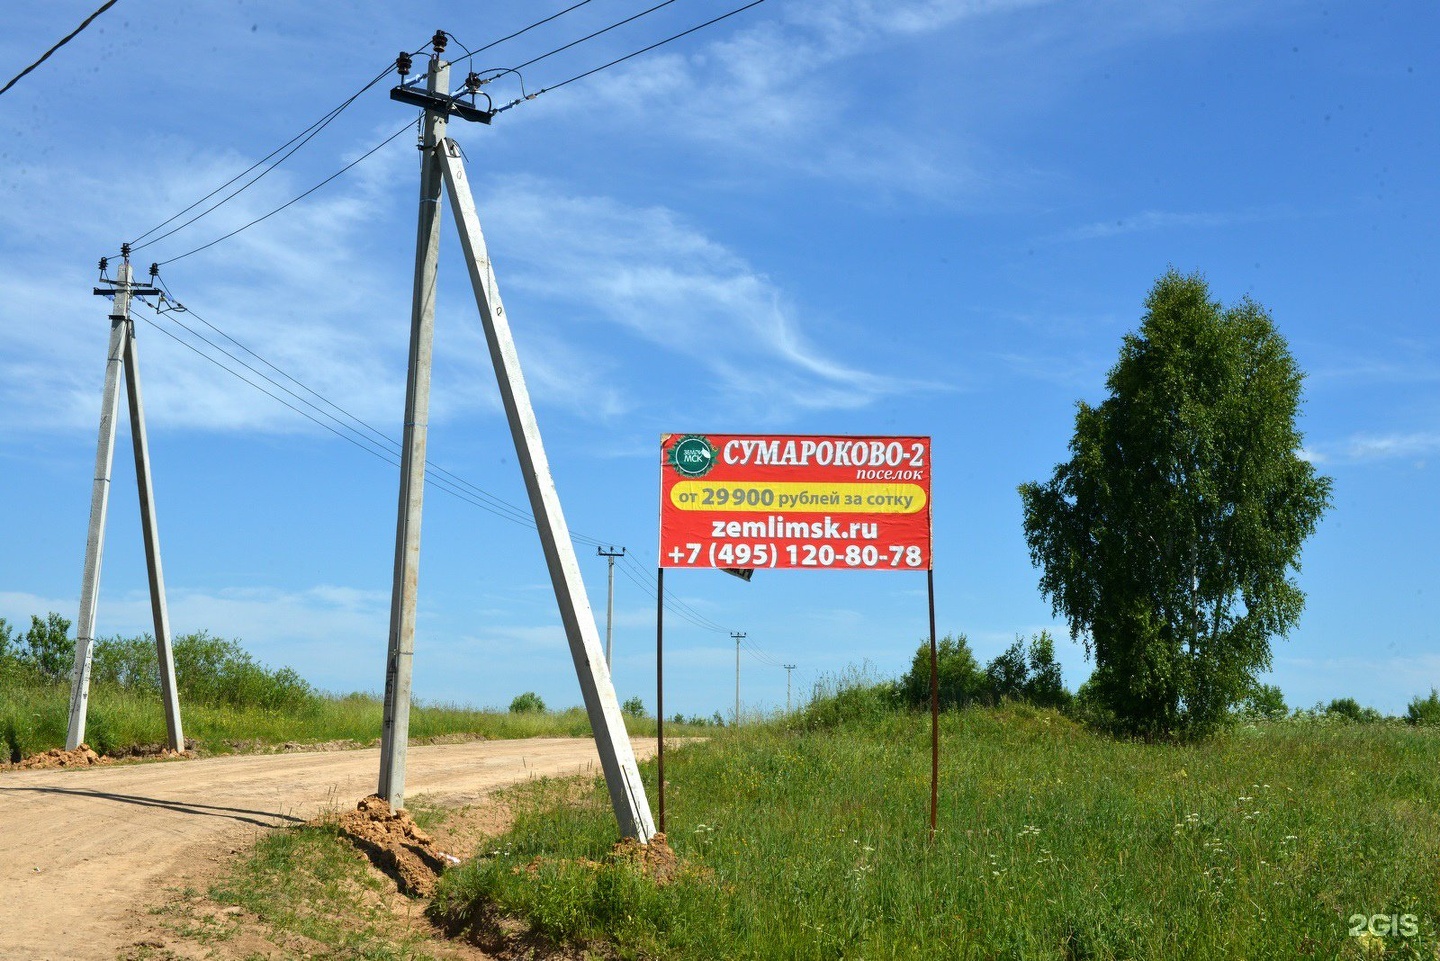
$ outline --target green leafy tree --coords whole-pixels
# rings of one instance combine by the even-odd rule
[[[16,657],[15,634],[13,628],[4,618],[0,618],[0,673],[6,671]]]
[[[1369,723],[1383,720],[1383,716],[1376,708],[1362,706],[1353,697],[1346,697],[1332,700],[1324,710],[1325,714],[1356,723]]]
[[[542,713],[546,710],[546,706],[542,698],[536,692],[528,691],[514,697],[509,707],[510,713]]]
[[[1028,677],[1028,667],[1022,639],[1018,637],[1011,645],[987,665],[984,672],[987,700],[994,704],[1005,699],[1020,700],[1024,698]]]
[[[32,668],[42,680],[53,683],[65,680],[73,669],[75,644],[74,640],[68,637],[71,621],[52,611],[44,620],[35,615],[31,616],[32,625],[25,635],[25,648],[21,654],[21,660]]]
[[[623,713],[636,718],[645,718],[647,714],[642,698],[638,696],[631,696],[620,706]]]
[[[1049,632],[1043,630],[1031,638],[1028,654],[1029,674],[1025,683],[1024,698],[1037,706],[1059,708],[1067,706],[1073,699],[1064,685],[1060,664],[1055,660],[1054,642]]]
[[[937,651],[939,699],[941,708],[963,707],[979,699],[985,692],[986,680],[969,646],[966,634],[946,635],[937,642]],[[904,703],[917,707],[930,705],[930,648],[928,638],[916,651],[910,668],[899,683],[900,696]]]
[[[1049,482],[1021,485],[1025,534],[1032,560],[1042,571],[1040,587],[1095,659],[1094,697],[1113,714],[1121,731],[1148,737],[1202,735],[1221,722],[1271,661],[1270,638],[1284,635],[1298,622],[1305,598],[1290,573],[1298,569],[1300,550],[1330,503],[1331,483],[1300,456],[1302,437],[1295,424],[1304,378],[1265,309],[1247,298],[1228,309],[1212,299],[1203,277],[1170,271],[1158,280],[1147,298],[1141,330],[1125,337],[1118,362],[1107,375],[1108,396],[1097,408],[1080,401],[1068,461],[1057,466]]]
[[[1433,687],[1428,698],[1414,697],[1408,706],[1406,719],[1408,723],[1416,725],[1440,725],[1440,691]]]
[[[1241,713],[1249,717],[1270,720],[1282,720],[1290,713],[1279,686],[1257,683],[1241,702]]]

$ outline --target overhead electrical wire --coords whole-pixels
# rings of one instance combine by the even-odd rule
[[[102,14],[112,7],[119,0],[107,0],[70,33],[57,42],[36,60],[5,84],[0,90],[0,96],[8,91],[21,79],[45,62],[48,58],[80,33]]]
[[[569,84],[588,77],[634,58],[673,41],[681,38],[759,5],[766,0],[753,0],[751,2],[676,34],[560,82],[542,88],[534,93],[513,101],[497,109],[497,114],[527,101],[534,99],[542,94],[556,90]],[[567,49],[568,45],[545,56]],[[649,10],[635,16],[643,16]],[[605,29],[613,29],[617,24]],[[663,3],[658,6],[667,5]]]
[[[248,376],[161,324],[142,316],[144,322],[238,379],[343,440],[394,467],[400,466],[400,443],[285,371],[173,297],[163,279],[155,277],[167,294],[168,308],[145,297],[136,297],[154,311],[157,317],[179,328],[254,376]],[[425,473],[429,482],[440,490],[504,520],[535,530],[534,518],[527,510],[496,496],[456,474],[427,460]],[[186,313],[251,357],[340,415],[333,414],[299,394],[173,315],[178,312]],[[687,603],[674,596],[666,596],[666,610],[696,626],[712,633],[727,634],[725,629]],[[621,572],[653,599],[658,595],[652,579],[628,554],[622,556]],[[571,529],[571,539],[594,547],[611,543]],[[769,655],[747,644],[747,650],[764,663],[774,662]]]
[[[591,0],[580,0],[580,1],[550,16],[534,22],[517,31],[483,46],[472,52],[467,49],[467,56],[451,62],[455,64],[470,60],[478,54],[524,34],[529,31],[554,20],[593,1]],[[455,39],[452,34],[445,33],[451,39]]]
[[[210,192],[130,242],[132,252],[148,247],[190,226],[236,197],[270,173],[322,131],[362,95],[389,74],[394,65],[388,66],[344,101],[273,151]],[[289,148],[286,152],[254,177],[214,204],[178,226],[147,241],[145,239],[216,195],[266,163]]]
[[[374,86],[390,72],[392,66],[388,66],[338,106],[248,168],[160,224],[135,239],[144,243],[132,244],[132,252],[174,235],[230,201],[282,163],[312,139],[360,96]],[[158,263],[170,264],[215,246],[269,219],[333,181],[399,137],[413,122],[408,121],[392,134],[310,188],[247,223],[212,240]],[[609,62],[506,104],[497,113],[619,64],[756,6],[765,0],[753,0],[747,4]],[[497,75],[514,72],[581,44],[669,5],[676,0],[663,0],[649,8],[525,62],[514,68],[496,68]],[[243,185],[186,222],[156,237],[144,240],[282,153],[280,157]],[[585,5],[592,0],[581,1],[467,54],[462,60],[469,60],[478,54]],[[424,52],[424,45],[416,53]]]
[[[259,217],[211,241],[171,258],[159,262],[161,266],[170,264],[212,247],[239,234],[281,212],[342,175],[393,141],[413,125],[414,121],[407,121],[402,127],[355,159],[321,181],[303,192]]]
[[[677,1],[675,0],[661,0],[663,1],[635,14],[547,52],[506,70],[508,71],[518,71],[549,58],[557,54],[635,21]]]

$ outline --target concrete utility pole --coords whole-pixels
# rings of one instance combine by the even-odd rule
[[[731,636],[735,641],[736,646],[735,691],[735,704],[734,723],[738,728],[740,721],[740,645],[742,640],[748,636],[745,632],[731,632]]]
[[[134,284],[128,244],[122,245],[123,262],[114,281],[103,276],[108,261],[101,259],[102,282],[111,286],[94,288],[95,295],[114,297],[109,314],[111,325],[102,403],[77,633],[66,747],[72,751],[84,741],[99,587],[115,440],[120,378],[123,371],[126,388],[161,689],[166,718],[169,749],[183,752],[184,745],[164,584],[133,320],[128,316],[132,296],[161,294],[159,288]]]
[[[425,110],[421,149],[421,178],[401,466],[391,612],[388,641],[378,794],[394,809],[403,808],[413,667],[419,558],[425,470],[436,287],[441,218],[442,177],[436,152],[447,131],[447,112],[439,109]],[[427,90],[430,94],[449,94],[449,64],[440,57],[446,47],[444,33],[437,33],[428,71]]]
[[[613,670],[612,651],[613,619],[614,579],[615,558],[625,556],[627,550],[623,547],[617,549],[612,546],[608,548],[597,548],[597,555],[608,558],[607,622],[606,629],[605,652],[607,668]]]
[[[565,630],[621,835],[647,843],[655,832],[647,797],[611,679],[601,651],[596,625],[536,420],[458,146],[446,139],[438,152],[497,380]]]
[[[787,672],[787,706],[786,710],[787,716],[791,711],[791,682],[792,672],[796,667],[795,663],[782,665]]]

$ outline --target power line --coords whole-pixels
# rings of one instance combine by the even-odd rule
[[[152,319],[140,316],[145,323],[258,391],[357,448],[393,467],[399,467],[399,443],[362,419],[322,395],[170,296],[170,309],[143,297],[138,298],[155,312],[158,319],[167,320],[263,381],[254,380]],[[426,476],[429,483],[443,492],[495,516],[530,529],[536,529],[532,514],[498,497],[427,459]],[[172,315],[181,310],[345,418],[337,417],[287,387]],[[728,631],[684,601],[671,595],[666,598],[666,610],[704,631],[726,635]],[[621,572],[643,592],[654,598],[658,591],[650,578],[628,554],[621,556]],[[743,648],[755,659],[768,666],[779,666],[779,662],[752,642],[746,641]],[[571,530],[572,539],[598,547],[611,543]]]
[[[628,54],[600,66],[571,77],[561,82],[545,87],[534,93],[511,102],[497,109],[495,113],[500,113],[528,100],[532,100],[544,93],[552,91],[612,67],[678,39],[752,8],[764,2],[764,0],[751,0],[753,1],[705,22]],[[558,50],[550,53],[559,52]]]
[[[109,0],[91,14],[74,30],[52,46],[38,59],[5,84],[0,90],[0,96],[8,91],[21,79],[46,61],[50,56],[80,33],[102,14],[113,6],[118,0]]]
[[[268,219],[272,216],[286,209],[337,178],[365,160],[398,137],[413,125],[413,121],[407,121],[401,128],[354,160],[310,188],[254,220],[207,243],[164,261],[160,261],[159,265],[168,265],[214,246]]]
[[[618,21],[578,39],[551,50],[543,54],[509,69],[514,71],[518,71],[578,45],[588,41],[643,17],[677,1],[675,0],[661,0],[663,1],[622,20]]]
[[[593,1],[591,0],[580,0],[580,1],[550,16],[537,21],[515,32],[490,43],[472,52],[467,50],[467,56],[452,62],[457,64],[461,62],[470,60],[478,54],[519,36],[537,27],[550,22]],[[445,34],[453,39],[453,35]]]
[[[283,144],[243,171],[191,204],[130,242],[132,252],[140,250],[179,232],[235,198],[271,172],[322,131],[362,95],[390,73],[392,65],[388,66],[344,101]],[[140,242],[260,167],[286,149],[290,149],[250,180],[214,204],[178,226],[144,243]]]
[[[314,390],[191,309],[175,300],[164,281],[157,274],[156,278],[165,290],[176,310],[184,311],[220,336],[323,404],[357,425],[387,448],[398,454],[401,447],[399,441]],[[508,502],[471,483],[464,478],[440,466],[427,461],[427,472],[434,472],[467,489],[476,496],[491,503],[491,512],[533,529],[533,519],[526,509]],[[259,371],[254,372],[313,409],[320,410],[315,404],[305,400]],[[195,336],[253,371],[254,369],[190,328],[186,327]],[[319,411],[334,420],[333,415]],[[575,535],[580,539],[586,535]]]

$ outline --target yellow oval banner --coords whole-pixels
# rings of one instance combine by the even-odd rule
[[[671,503],[680,510],[706,512],[754,512],[912,514],[923,511],[927,501],[925,489],[915,484],[861,483],[732,482],[721,484],[699,480],[684,480],[675,483],[670,492]]]

